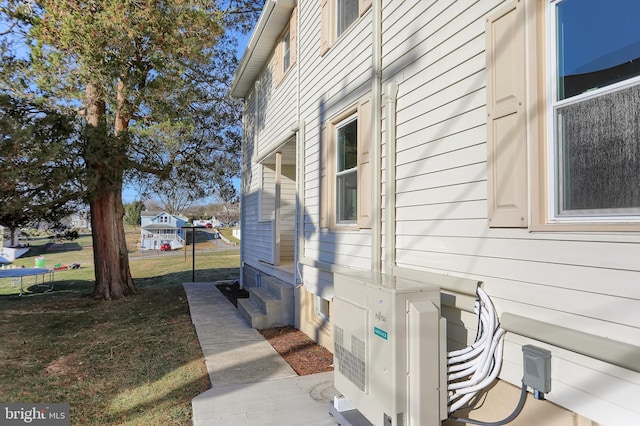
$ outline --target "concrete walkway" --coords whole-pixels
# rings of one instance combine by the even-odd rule
[[[234,307],[212,283],[184,283],[184,287],[188,300],[192,319],[205,359],[212,386],[210,390],[196,397],[192,402],[194,426],[257,425],[314,425],[321,426],[338,424],[329,413],[330,403],[337,393],[333,386],[333,372],[302,376],[298,376],[261,335],[247,324]]]

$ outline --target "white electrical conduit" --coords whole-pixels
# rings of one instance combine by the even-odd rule
[[[453,412],[459,409],[469,402],[477,393],[492,383],[497,376],[501,368],[504,330],[500,326],[493,304],[482,288],[478,287],[477,291],[478,299],[475,305],[474,311],[478,316],[478,332],[473,344],[465,348],[448,353],[448,371],[449,412]]]
[[[460,350],[449,352],[448,357],[448,363],[450,366],[450,371],[456,371],[456,364],[470,359],[474,357],[484,349],[485,342],[489,337],[487,330],[491,328],[488,325],[488,315],[485,309],[483,310],[479,317],[480,321],[481,332],[472,345]]]
[[[458,390],[457,393],[453,399],[459,399],[450,405],[449,411],[453,412],[459,409],[468,403],[475,395],[475,394],[491,384],[497,378],[501,364],[499,357],[496,361],[495,366],[487,377],[481,382],[474,386]],[[498,345],[498,352],[502,352],[503,341],[501,338]]]

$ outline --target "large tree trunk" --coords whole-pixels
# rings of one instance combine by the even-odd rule
[[[122,199],[122,188],[124,169],[124,157],[126,153],[126,145],[120,137],[109,137],[105,120],[105,105],[96,87],[89,85],[86,90],[87,104],[87,141],[86,162],[92,186],[90,204],[95,272],[95,285],[93,297],[97,299],[118,299],[136,292],[130,270],[123,222],[124,210]]]
[[[92,297],[102,299],[118,299],[136,292],[130,270],[123,222],[124,210],[122,202],[122,191],[115,188],[108,190],[101,190],[90,203],[95,271],[95,287]]]

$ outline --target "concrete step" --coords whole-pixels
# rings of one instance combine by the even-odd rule
[[[261,279],[262,288],[264,288],[271,293],[275,295],[282,300],[286,300],[294,297],[293,285],[287,284],[275,277],[267,275],[263,275]]]
[[[250,298],[245,298],[241,299],[238,299],[238,311],[251,327],[255,329],[263,329],[268,328],[267,314],[260,310],[260,308],[253,303]]]
[[[277,305],[282,301],[279,297],[263,287],[254,287],[249,289],[250,298],[253,303],[263,312],[268,314],[272,310],[277,308]]]

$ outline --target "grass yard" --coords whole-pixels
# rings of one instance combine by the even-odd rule
[[[161,255],[148,252],[131,253],[131,271],[140,294],[118,301],[95,301],[88,297],[93,287],[93,269],[90,236],[84,236],[51,252],[45,249],[46,240],[31,242],[31,253],[14,263],[32,266],[35,256],[45,255],[46,265],[80,263],[80,269],[55,272],[54,291],[43,293],[28,293],[19,298],[15,285],[0,282],[0,401],[38,403],[68,402],[71,408],[71,425],[191,425],[191,399],[207,389],[209,384],[203,357],[190,321],[187,301],[181,283],[191,281],[192,265],[190,246],[185,260],[184,252]],[[196,281],[212,281],[237,278],[239,271],[239,249],[209,251],[197,245],[195,269]]]

